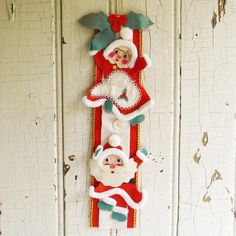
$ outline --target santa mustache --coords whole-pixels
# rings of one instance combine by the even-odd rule
[[[137,163],[132,159],[130,159],[122,166],[117,165],[116,167],[111,169],[109,165],[104,165],[101,160],[93,160],[93,158],[90,162],[90,167],[91,175],[95,177],[96,179],[97,180],[101,182],[106,186],[118,187],[119,186],[123,183],[128,183],[135,175],[136,170],[137,172]]]

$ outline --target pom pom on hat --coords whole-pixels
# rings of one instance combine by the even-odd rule
[[[94,153],[92,158],[95,160],[99,160],[101,161],[109,155],[116,155],[122,158],[123,162],[126,163],[128,162],[129,158],[126,154],[127,153],[123,152],[121,145],[120,147],[121,142],[121,138],[117,135],[113,134],[108,139],[108,143],[105,144],[104,147],[100,145],[97,147]]]
[[[123,27],[120,32],[120,35],[122,39],[130,40],[130,42],[133,38],[133,32],[130,28],[126,27]]]
[[[114,134],[110,136],[108,140],[109,145],[111,145],[113,147],[117,147],[121,144],[121,140],[120,137]]]

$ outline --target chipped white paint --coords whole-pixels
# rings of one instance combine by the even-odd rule
[[[234,208],[234,200],[232,203],[231,197],[234,198],[235,186],[235,152],[236,148],[235,135],[235,122],[234,115],[236,107],[236,81],[235,77],[236,71],[236,35],[233,30],[236,26],[236,1],[227,1],[225,15],[221,17],[221,22],[217,22],[214,30],[212,30],[211,20],[214,11],[218,16],[218,1],[182,1],[182,48],[181,52],[182,78],[182,108],[180,160],[180,197],[179,205],[180,209],[179,216],[179,235],[191,235],[202,236],[206,235],[225,236],[235,235],[234,229],[235,219],[231,209]],[[203,146],[201,140],[204,132],[208,132],[208,144]],[[199,164],[192,159],[198,148],[201,155]],[[212,178],[216,169],[222,176],[218,179],[216,177],[212,183]]]
[[[23,0],[21,1],[10,1],[15,3],[15,10],[9,18],[7,1],[0,1],[0,128],[1,132],[0,143],[0,152],[1,160],[0,171],[1,235],[8,236],[56,235],[56,227],[57,219],[55,214],[56,210],[55,152],[54,139],[54,86],[55,82],[54,69],[55,64],[53,51],[54,43],[54,5],[52,1],[42,1]]]
[[[236,73],[236,33],[236,1],[227,1],[226,13],[216,25],[213,32],[211,22],[213,11],[218,15],[218,0],[193,1],[189,0],[176,1],[132,0],[126,1],[116,0],[70,0],[62,1],[62,9],[59,1],[48,1],[20,0],[6,3],[16,2],[14,16],[10,15],[5,1],[0,1],[0,125],[1,131],[0,153],[1,157],[0,174],[0,230],[4,236],[26,235],[106,236],[110,235],[127,236],[157,235],[161,236],[176,235],[199,236],[212,235],[235,236],[235,220],[231,209],[235,207],[235,159],[236,141],[235,137],[236,81],[234,77]],[[83,105],[81,99],[92,85],[94,69],[93,59],[89,57],[86,45],[94,33],[78,25],[78,19],[87,13],[100,11],[124,13],[130,10],[141,12],[149,16],[154,22],[149,31],[143,33],[143,51],[149,53],[154,65],[143,74],[143,83],[157,104],[150,110],[141,128],[141,141],[152,153],[149,163],[145,164],[140,172],[140,186],[149,192],[149,199],[146,207],[139,212],[137,220],[138,229],[128,230],[103,230],[89,229],[89,200],[88,196],[89,178],[88,161],[91,155],[91,110]],[[63,180],[62,169],[63,161],[70,167]],[[202,135],[207,132],[209,140],[203,146]],[[59,51],[61,33],[64,38],[63,51]],[[55,12],[62,15],[62,22],[58,16],[55,26]],[[63,204],[63,190],[65,190],[65,210]],[[182,76],[179,76],[179,62],[182,68]],[[182,39],[177,39],[180,31]],[[180,151],[178,147],[180,133]]]

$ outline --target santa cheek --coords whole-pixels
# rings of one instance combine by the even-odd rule
[[[114,57],[115,53],[113,52],[112,51],[109,55],[109,57]]]
[[[122,60],[122,64],[126,65],[128,62],[127,60]]]

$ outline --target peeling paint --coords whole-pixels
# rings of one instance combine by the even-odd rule
[[[208,133],[206,132],[203,133],[202,142],[203,146],[206,146],[208,143]]]
[[[211,21],[212,29],[216,29],[215,28],[217,24],[217,15],[214,11],[213,13],[213,17],[212,15]]]
[[[70,161],[74,161],[75,159],[75,155],[69,155],[68,158]]]
[[[201,154],[199,148],[195,154],[194,154],[193,158],[194,162],[197,162],[195,163],[199,164],[201,158]]]
[[[219,171],[215,169],[215,170],[211,177],[211,183],[218,180],[222,180],[222,179],[221,175]]]
[[[63,171],[64,175],[65,176],[70,169],[70,165],[68,164],[66,164],[64,163]]]
[[[211,199],[207,191],[203,197],[203,202],[208,202],[208,204],[211,200]]]
[[[62,44],[67,44],[67,42],[65,40],[64,36],[62,36],[61,41]]]
[[[225,8],[226,2],[226,0],[218,0],[218,18],[220,23],[221,21],[222,16],[224,16],[226,12]]]

